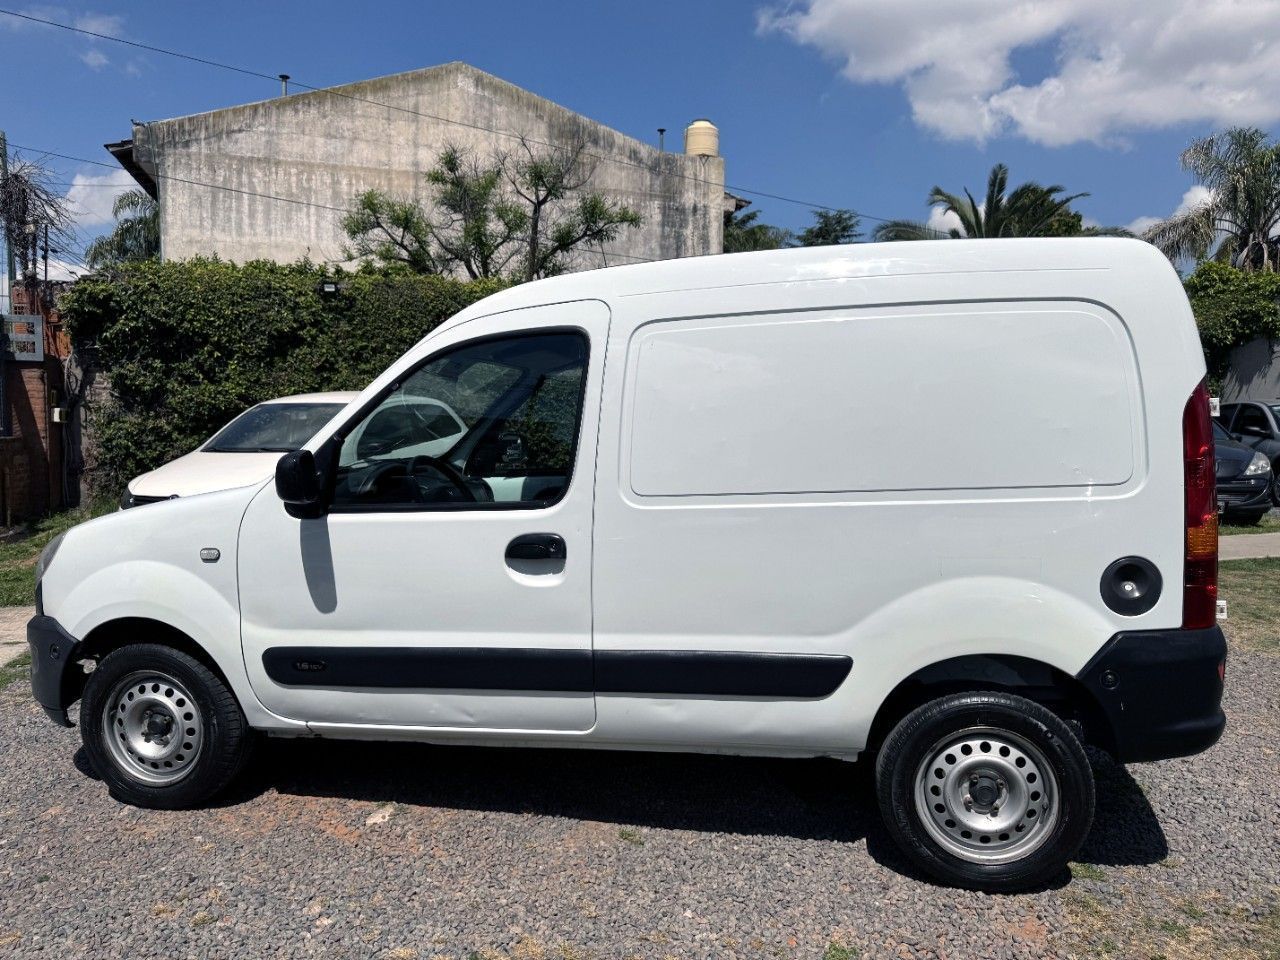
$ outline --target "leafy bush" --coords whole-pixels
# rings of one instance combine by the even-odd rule
[[[336,274],[308,262],[284,265],[263,261],[237,265],[212,258],[184,261],[127,263],[111,274],[83,278],[64,294],[59,304],[74,342],[109,379],[112,398],[89,413],[98,448],[93,482],[99,493],[119,492],[130,478],[191,450],[246,407],[274,397],[311,391],[360,389],[444,319],[502,287],[497,281],[465,282],[443,277],[370,270]],[[338,295],[321,296],[320,281],[338,280]]]
[[[1227,264],[1205,260],[1184,282],[1191,303],[1205,353],[1211,383],[1216,389],[1227,372],[1231,350],[1261,337],[1280,338],[1280,274],[1267,272],[1245,272]]]

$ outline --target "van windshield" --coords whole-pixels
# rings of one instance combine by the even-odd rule
[[[231,453],[276,452],[293,452],[302,446],[345,405],[338,403],[300,403],[266,403],[250,408],[221,430],[203,449],[208,452]]]

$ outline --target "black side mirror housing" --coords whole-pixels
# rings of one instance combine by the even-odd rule
[[[320,516],[322,512],[321,487],[313,453],[305,448],[283,455],[277,464],[275,478],[276,492],[290,515],[299,518],[312,518]]]

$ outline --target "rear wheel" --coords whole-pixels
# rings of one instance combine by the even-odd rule
[[[1037,886],[1058,877],[1088,835],[1094,811],[1094,781],[1084,750],[1065,723],[1041,705],[1014,695],[993,692],[961,694],[940,698],[918,708],[901,721],[886,740],[877,761],[877,795],[885,823],[900,847],[921,869],[950,885],[994,891],[1012,891]]]
[[[202,805],[227,786],[242,769],[251,751],[253,735],[233,694],[213,671],[189,655],[162,645],[140,644],[123,647],[107,655],[88,678],[81,707],[81,728],[84,745],[93,767],[116,799],[141,807],[180,809]]]

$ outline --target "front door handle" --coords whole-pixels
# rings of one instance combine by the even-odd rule
[[[505,556],[507,560],[555,560],[562,561],[566,559],[567,551],[564,539],[556,534],[527,534],[516,537],[507,546]]]

